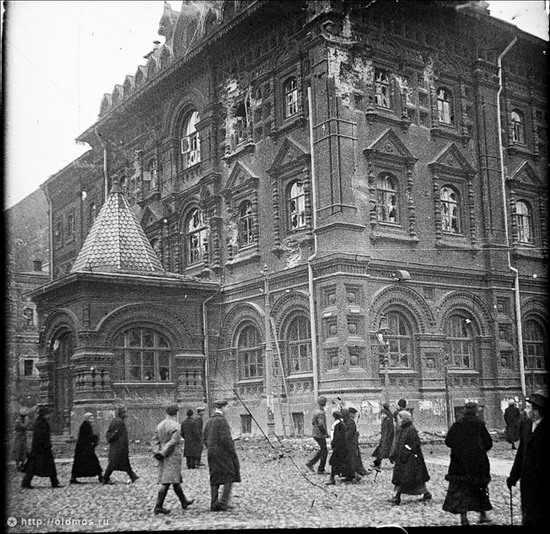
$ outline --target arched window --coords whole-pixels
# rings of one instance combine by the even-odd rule
[[[545,337],[543,329],[539,323],[532,319],[530,319],[525,322],[523,329],[523,341],[524,363],[525,369],[541,370],[545,370]]]
[[[74,214],[69,214],[67,217],[67,238],[68,240],[73,238],[75,233],[75,218]]]
[[[181,151],[183,159],[183,164],[184,168],[188,168],[200,162],[201,161],[200,146],[200,136],[196,129],[196,124],[201,120],[197,111],[193,111],[187,115],[183,131],[183,135],[181,141]]]
[[[239,208],[239,221],[238,225],[239,233],[239,247],[244,247],[251,244],[254,240],[254,234],[253,230],[254,222],[254,214],[252,208],[252,203],[249,201],[243,201]]]
[[[375,69],[375,81],[374,85],[375,89],[375,103],[377,106],[389,109],[391,108],[390,87],[390,82],[388,73],[386,71],[379,69]]]
[[[294,318],[289,325],[286,334],[287,356],[287,366],[289,374],[296,373],[310,372],[312,369],[311,345],[310,326],[308,317],[301,315]]]
[[[525,143],[525,122],[524,115],[521,111],[517,110],[513,110],[511,113],[511,117],[512,137],[513,142],[523,144]]]
[[[444,232],[455,233],[461,233],[459,198],[457,192],[452,188],[448,186],[443,186],[440,192],[441,208],[442,229]]]
[[[289,230],[297,230],[306,226],[305,195],[303,183],[298,180],[291,183],[287,189],[287,201],[289,221]]]
[[[441,87],[437,89],[437,99],[438,121],[445,124],[452,124],[453,122],[452,100],[452,96],[450,91],[447,88]]]
[[[255,378],[259,378],[263,377],[263,357],[259,333],[256,327],[252,325],[248,325],[243,328],[238,337],[238,359],[241,379]]]
[[[207,227],[204,222],[202,212],[198,209],[193,209],[187,220],[186,229],[187,256],[187,264],[192,265],[200,262],[205,261],[208,248],[207,237],[208,239]]]
[[[447,357],[449,365],[456,368],[474,368],[474,335],[470,319],[460,314],[455,314],[450,316],[445,325],[445,333],[447,337]]]
[[[377,178],[377,214],[378,220],[382,222],[395,223],[399,223],[398,210],[397,183],[396,179],[392,174],[384,173]]]
[[[518,242],[530,244],[533,242],[533,235],[532,212],[530,205],[524,201],[517,201],[515,207],[516,216],[517,234]]]
[[[284,115],[286,119],[298,113],[298,95],[297,82],[295,77],[290,77],[284,82],[283,87],[285,106],[285,111]]]
[[[143,327],[137,327],[126,330],[117,336],[114,341],[115,367],[114,380],[160,382],[171,381],[171,349],[167,339],[162,334],[155,330]]]
[[[412,347],[412,331],[409,321],[401,314],[395,311],[391,311],[386,314],[390,333],[385,336],[389,344],[388,349],[388,366],[394,368],[413,368]]]

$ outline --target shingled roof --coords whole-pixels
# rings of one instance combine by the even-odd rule
[[[86,239],[70,272],[96,272],[107,273],[122,272],[145,273],[164,273],[165,271],[142,228],[132,211],[117,182],[115,182]]]

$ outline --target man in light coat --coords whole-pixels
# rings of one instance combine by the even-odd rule
[[[228,404],[226,400],[219,400],[213,403],[215,409],[211,417],[205,425],[203,436],[204,442],[207,448],[207,457],[210,476],[211,496],[211,511],[226,511],[232,508],[229,502],[233,483],[241,481],[240,474],[240,464],[235,449],[229,425],[225,417]],[[220,485],[224,486],[221,498],[218,499]]]
[[[154,515],[171,513],[169,509],[164,508],[164,502],[171,483],[173,489],[180,501],[183,510],[187,509],[195,500],[187,500],[184,494],[181,486],[182,478],[181,472],[182,462],[181,439],[180,428],[176,418],[179,408],[177,405],[171,405],[166,408],[167,417],[157,426],[155,433],[155,439],[153,445],[155,459],[158,461],[158,483],[162,485],[159,490],[154,510]]]

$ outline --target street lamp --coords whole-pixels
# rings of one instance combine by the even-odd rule
[[[376,334],[379,345],[379,349],[384,367],[384,378],[385,400],[389,402],[389,342],[387,337],[391,332],[386,315],[381,315],[380,324]]]
[[[275,424],[273,408],[273,371],[272,348],[270,325],[270,299],[268,273],[268,266],[264,265],[262,273],[264,277],[264,309],[265,331],[265,384],[266,394],[267,416],[267,423],[268,437],[273,437],[275,434]]]

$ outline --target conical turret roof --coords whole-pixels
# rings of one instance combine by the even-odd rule
[[[100,272],[104,273],[125,272],[148,273],[164,273],[165,271],[160,261],[122,192],[118,182],[115,182],[86,239],[70,272]]]

